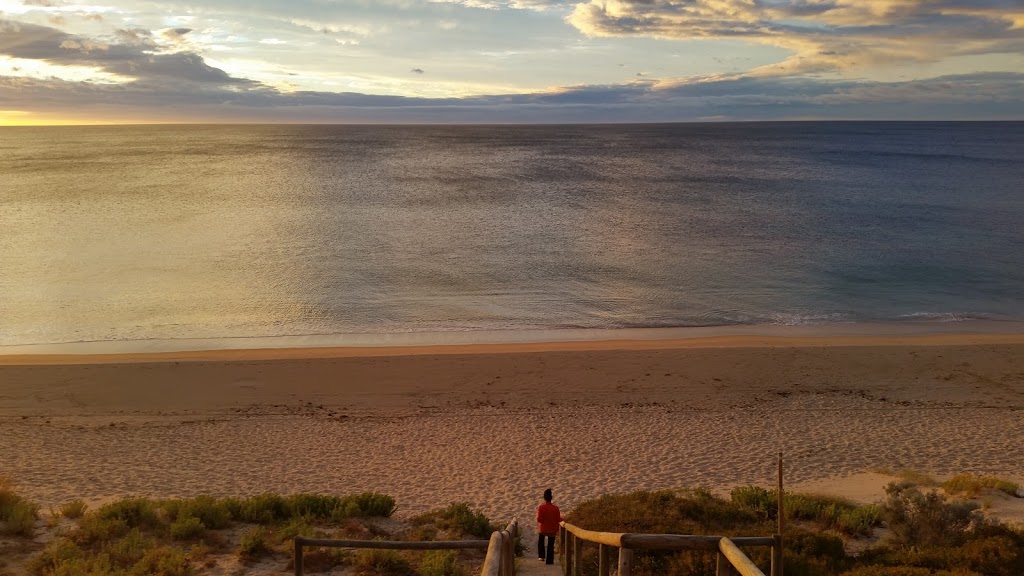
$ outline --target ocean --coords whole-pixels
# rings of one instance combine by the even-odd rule
[[[245,338],[312,335],[345,335],[709,326],[1024,320],[1024,123],[802,122],[591,126],[164,126],[0,128],[0,345],[108,341]]]

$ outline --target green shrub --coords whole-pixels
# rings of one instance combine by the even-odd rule
[[[293,519],[283,526],[277,532],[277,542],[285,542],[299,536],[306,537],[313,537],[315,533],[313,527],[302,517]]]
[[[951,566],[955,566],[976,571],[985,575],[998,576],[1019,576],[1024,574],[1024,537],[997,536],[993,537],[971,539],[959,549],[952,560]]]
[[[389,517],[395,509],[395,502],[392,497],[378,493],[369,492],[346,496],[336,496],[313,494],[298,494],[288,497],[287,501],[291,516],[300,516],[314,519],[338,521],[349,518],[364,517]]]
[[[248,530],[242,534],[240,541],[240,555],[244,558],[254,558],[269,551],[267,544],[267,532],[265,528],[261,526],[257,526]]]
[[[83,516],[87,508],[87,504],[81,499],[77,499],[60,505],[60,512],[63,517],[70,519],[77,519]]]
[[[112,564],[124,568],[128,568],[134,565],[141,560],[144,555],[151,549],[155,547],[155,542],[141,533],[138,528],[133,528],[122,538],[111,546],[106,547],[104,551],[109,555]]]
[[[573,523],[592,530],[641,533],[715,534],[731,534],[737,527],[759,524],[764,520],[754,512],[702,491],[665,491],[639,491],[625,494],[607,495],[580,504],[566,517]]]
[[[150,528],[159,526],[160,520],[157,511],[157,505],[151,500],[144,498],[127,498],[101,506],[96,512],[99,517],[105,520],[121,520],[130,528]]]
[[[777,499],[776,492],[771,492],[763,488],[752,486],[741,486],[733,489],[730,493],[731,502],[736,505],[754,512],[758,517],[768,520],[773,519],[777,517]]]
[[[882,525],[882,509],[874,505],[859,505],[847,499],[833,497],[798,494],[785,494],[783,500],[784,513],[787,519],[816,521],[822,528],[834,530],[850,535],[869,535],[874,527]],[[777,491],[751,486],[733,488],[730,495],[732,504],[751,511],[758,517],[767,520],[775,520],[778,514]]]
[[[950,495],[960,495],[975,498],[985,489],[998,490],[1016,498],[1021,485],[994,477],[969,474],[962,474],[955,476],[942,484],[942,488]]]
[[[371,492],[354,495],[340,496],[313,494],[298,494],[285,497],[277,494],[263,494],[246,498],[235,498],[217,499],[206,496],[185,500],[169,500],[161,504],[168,517],[173,520],[181,516],[196,516],[208,529],[220,529],[229,526],[232,520],[248,523],[266,525],[301,517],[317,521],[338,521],[354,517],[390,516],[395,508],[395,500],[390,496]]]
[[[6,532],[15,535],[26,537],[32,537],[38,514],[38,506],[25,500],[22,500],[11,505],[8,510],[4,519],[6,523]]]
[[[200,519],[195,517],[181,517],[171,523],[169,530],[170,535],[173,539],[180,540],[199,539],[206,533],[206,527]]]
[[[892,535],[891,539],[894,544],[904,547],[919,546],[956,546],[964,541],[968,529],[981,519],[976,513],[977,505],[969,502],[956,502],[947,504],[943,496],[935,491],[924,493],[908,482],[891,483],[886,487],[887,499],[883,507],[883,516]]]
[[[413,572],[410,563],[395,550],[361,549],[355,556],[354,564],[356,574],[362,575],[371,574],[381,576],[405,576]]]
[[[458,564],[458,552],[450,550],[437,550],[435,551],[429,551],[423,554],[418,568],[420,576],[467,576],[467,570],[462,566]]]
[[[161,502],[161,507],[172,522],[179,519],[193,517],[197,518],[206,528],[214,530],[226,528],[231,525],[232,517],[227,501],[218,499],[208,496],[199,496],[194,498],[177,500],[168,500]]]
[[[109,559],[106,555],[102,555],[94,559],[80,559],[67,561],[56,566],[50,571],[45,574],[48,576],[110,576],[114,574],[120,575],[125,573],[115,570],[110,564]]]
[[[175,548],[165,546],[148,550],[132,568],[130,572],[131,576],[189,576],[192,572],[190,563],[184,552]]]
[[[122,536],[128,532],[129,527],[124,520],[117,518],[104,518],[97,512],[85,513],[78,523],[78,529],[70,535],[76,543],[87,545],[98,542],[104,542],[114,538]]]
[[[872,505],[862,505],[850,510],[846,510],[837,517],[835,525],[835,529],[845,534],[854,535],[870,535],[875,527],[881,526],[883,518],[883,510],[880,506]]]
[[[411,523],[415,526],[423,526],[429,524],[435,525],[438,529],[459,535],[473,536],[481,538],[488,538],[497,529],[484,514],[474,511],[465,503],[454,503],[446,508],[425,513],[411,519]]]
[[[733,491],[729,500],[716,497],[704,490],[639,492],[617,495],[606,495],[579,505],[567,515],[570,522],[590,530],[615,532],[760,536],[775,533],[775,493],[756,487],[743,487]],[[787,576],[820,576],[836,574],[849,567],[851,561],[846,555],[842,539],[838,535],[817,533],[792,525],[787,530],[784,549]],[[638,551],[634,557],[634,575],[712,576],[716,574],[717,554],[692,551]],[[745,550],[754,562],[765,569],[770,563],[770,550],[762,546]],[[802,497],[815,517],[821,515],[820,510],[838,502],[833,499]],[[585,546],[582,565],[586,575],[596,570],[597,561],[596,552]],[[854,511],[861,507],[850,505]]]
[[[5,526],[4,532],[9,534],[26,537],[32,536],[37,518],[39,507],[16,493],[12,484],[0,476],[0,520]]]
[[[267,524],[286,519],[291,516],[290,508],[285,498],[275,494],[264,494],[242,499],[225,499],[225,504],[234,519],[245,523]]]
[[[348,504],[354,504],[357,511],[357,516],[362,517],[390,517],[393,513],[395,509],[395,500],[390,496],[374,492],[367,492],[347,497]],[[353,517],[354,515],[350,513],[347,517]]]
[[[85,558],[85,552],[73,542],[64,538],[57,538],[50,541],[40,553],[30,558],[26,566],[30,572],[37,574],[52,574],[58,567],[68,565]]]

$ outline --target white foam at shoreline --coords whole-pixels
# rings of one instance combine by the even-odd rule
[[[958,322],[912,321],[876,323],[852,323],[817,325],[745,325],[662,328],[515,330],[385,333],[341,334],[290,336],[183,339],[123,340],[33,344],[0,346],[0,355],[71,354],[109,354],[291,348],[433,346],[455,345],[543,343],[552,342],[594,342],[620,340],[656,340],[738,336],[811,337],[869,336],[910,336],[940,334],[1005,334],[1024,333],[1024,321],[967,320]]]

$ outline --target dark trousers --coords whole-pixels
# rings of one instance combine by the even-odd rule
[[[538,534],[538,557],[545,560],[547,564],[554,564],[554,557],[555,535],[550,535]],[[547,538],[547,544],[545,550],[545,538]]]

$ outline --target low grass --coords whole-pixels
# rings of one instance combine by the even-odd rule
[[[311,520],[337,522],[350,518],[388,517],[394,512],[395,502],[392,497],[377,493],[363,493],[349,496],[338,496],[314,494],[301,494],[286,496],[267,494],[246,498],[229,498],[222,501],[231,517],[238,521],[257,524],[268,524],[298,517],[303,517]]]
[[[418,566],[418,573],[422,576],[468,576],[468,570],[458,562],[459,557],[457,551],[447,550],[437,550],[435,551],[428,551],[421,556]]]
[[[953,477],[942,484],[942,489],[952,496],[963,496],[976,499],[984,490],[993,490],[1005,493],[1016,498],[1021,488],[1017,483],[991,476],[985,476],[970,474],[961,474]]]
[[[82,500],[78,499],[63,504],[59,507],[59,511],[62,516],[69,519],[76,519],[82,517],[88,507],[86,503]]]
[[[200,519],[195,517],[180,517],[169,525],[169,533],[171,537],[176,540],[193,540],[202,538],[206,532],[206,527]]]
[[[409,560],[402,554],[394,550],[363,549],[358,551],[354,556],[353,566],[356,575],[393,576],[407,576],[415,573]]]
[[[256,558],[271,551],[268,542],[269,534],[266,528],[262,526],[258,526],[249,529],[242,534],[239,546],[239,553],[242,558],[249,560]]]
[[[158,506],[170,521],[180,521],[195,518],[207,529],[216,530],[230,527],[233,518],[230,509],[225,501],[208,496],[199,496],[194,498],[174,500],[164,500],[159,502]]]
[[[498,528],[482,513],[472,510],[467,503],[454,503],[443,509],[431,511],[417,516],[411,519],[410,523],[419,531],[430,534],[430,538],[413,538],[417,539],[433,539],[438,531],[445,532],[449,538],[471,537],[482,538],[489,538]]]
[[[27,567],[31,573],[56,576],[145,576],[157,574],[164,576],[187,576],[193,573],[192,568],[184,552],[171,546],[161,545],[135,528],[120,538],[106,542],[95,549],[80,546],[68,538],[55,538],[38,554],[30,560]]]
[[[783,494],[783,509],[787,519],[810,521],[817,523],[822,529],[833,530],[848,535],[869,535],[874,528],[881,525],[882,511],[878,506],[857,504],[847,499],[827,496],[800,494]],[[734,488],[730,495],[733,503],[752,511],[766,519],[771,520],[777,518],[777,491],[751,486]]]
[[[59,529],[52,541],[30,561],[30,572],[39,576],[162,574],[172,576],[191,574],[198,563],[209,564],[212,547],[228,552],[230,548],[222,531],[238,523],[257,524],[240,533],[238,554],[244,559],[277,554],[289,554],[286,542],[299,535],[317,536],[314,526],[335,526],[374,516],[388,516],[394,511],[395,503],[391,497],[376,493],[364,493],[347,496],[304,494],[286,496],[267,494],[246,498],[217,498],[206,496],[182,499],[156,500],[136,497],[119,500],[90,511],[80,499],[60,506],[60,515],[73,520],[72,526]],[[30,536],[38,509],[17,495],[5,483],[0,491],[0,518],[5,529],[17,529]],[[327,554],[323,561],[329,565],[339,559]],[[373,536],[373,529],[364,530]]]

